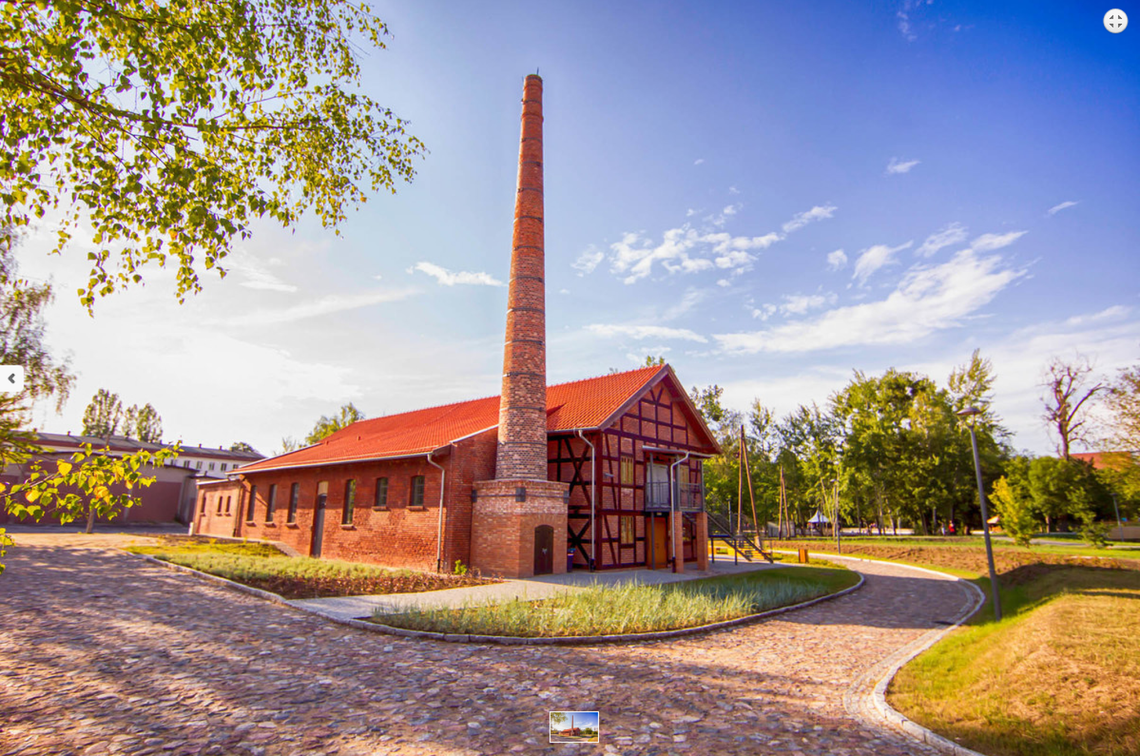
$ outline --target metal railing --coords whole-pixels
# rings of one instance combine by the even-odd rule
[[[708,535],[715,561],[715,547],[717,542],[725,543],[732,547],[734,562],[742,556],[749,562],[753,561],[754,556],[762,557],[770,563],[774,561],[772,555],[748,535],[743,533],[737,534],[731,525],[712,513],[706,510],[706,519],[708,530]],[[729,517],[730,523],[732,518],[730,513]]]
[[[670,498],[670,488],[668,482],[650,482],[645,485],[645,511],[670,511],[672,507],[672,502]],[[696,484],[675,484],[677,508],[683,512],[699,512],[704,510],[701,486]]]

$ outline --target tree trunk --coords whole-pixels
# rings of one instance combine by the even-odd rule
[[[91,507],[88,515],[85,532],[88,534],[92,533],[94,528],[96,511],[94,507]]]

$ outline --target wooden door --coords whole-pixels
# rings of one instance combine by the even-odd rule
[[[651,569],[665,568],[668,564],[668,518],[664,517],[651,517],[652,527],[652,560]]]
[[[316,500],[310,555],[315,558],[319,558],[321,555],[324,523],[327,497],[327,493],[319,493]]]
[[[554,565],[553,530],[552,526],[546,525],[540,525],[535,528],[534,539],[534,575],[552,574]]]

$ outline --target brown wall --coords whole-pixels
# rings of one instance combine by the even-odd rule
[[[155,478],[155,482],[148,487],[140,487],[130,491],[123,485],[111,486],[112,494],[133,493],[140,503],[126,510],[109,520],[100,519],[99,522],[170,523],[178,521],[180,503],[185,490],[193,490],[195,483],[190,479],[193,471],[169,467],[145,467],[139,471],[142,476]],[[0,479],[7,486],[26,481],[31,466],[30,462],[19,466],[11,466]],[[5,507],[0,506],[0,525],[11,523],[36,524],[36,520],[15,518],[7,514]],[[46,456],[37,459],[45,468],[52,471],[57,460],[68,459],[70,454]],[[49,514],[38,522],[45,524],[58,524],[58,520]],[[62,492],[67,493],[72,490],[64,488]]]

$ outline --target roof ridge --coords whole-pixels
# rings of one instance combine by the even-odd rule
[[[432,410],[438,410],[466,405],[482,401],[501,398],[501,392],[496,394],[423,407],[366,418],[351,425],[377,420],[394,418],[399,416]],[[547,389],[552,388],[617,377],[644,371],[658,371],[662,366],[656,365],[654,366],[645,366],[615,373],[609,373],[553,384],[547,384]]]

